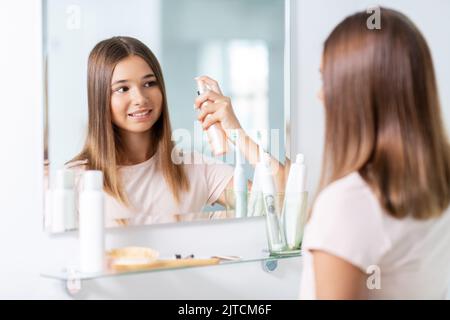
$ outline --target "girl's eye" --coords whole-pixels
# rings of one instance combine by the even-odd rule
[[[147,82],[143,85],[146,87],[151,87],[156,85],[158,83],[155,81],[151,81]]]
[[[114,91],[121,93],[127,92],[129,89],[128,87],[121,87],[117,89]]]

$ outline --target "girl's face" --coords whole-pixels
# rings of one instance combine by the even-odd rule
[[[111,87],[112,91],[111,96],[111,106],[112,122],[121,129],[129,132],[140,133],[148,131],[158,119],[161,113],[163,96],[153,71],[147,63],[141,57],[135,56],[130,56],[120,61],[116,66],[112,76]]]

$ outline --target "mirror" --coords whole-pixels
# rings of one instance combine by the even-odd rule
[[[196,76],[207,75],[217,80],[224,95],[230,97],[234,112],[245,133],[255,142],[259,141],[274,158],[284,164],[287,146],[287,122],[289,114],[284,97],[289,95],[285,70],[289,70],[284,51],[289,28],[285,28],[288,0],[133,0],[126,3],[107,0],[92,1],[84,0],[43,0],[43,38],[45,77],[45,148],[44,152],[45,168],[45,229],[56,232],[76,228],[77,217],[67,213],[60,215],[64,207],[57,195],[65,181],[61,169],[71,165],[71,160],[83,150],[88,132],[87,65],[89,53],[99,41],[116,36],[128,36],[138,39],[152,50],[160,63],[166,88],[168,111],[172,129],[172,139],[180,155],[205,155],[205,163],[211,159],[233,167],[235,163],[233,144],[228,141],[229,152],[220,156],[212,155],[207,136],[197,120],[198,112],[192,107],[197,96]],[[132,218],[134,224],[162,223],[203,219],[232,218],[237,216],[214,199],[229,185],[220,167],[215,167],[204,179],[217,179],[207,185],[208,190],[202,190],[193,182],[191,190],[201,190],[190,194],[191,198],[183,198],[184,204],[202,192],[207,192],[196,206],[175,206],[168,212],[160,212],[157,218],[154,212],[136,212],[141,217],[117,216],[107,226],[129,224]],[[244,166],[245,176],[250,182],[253,178],[254,168],[248,161]],[[105,205],[106,216],[120,204]],[[159,188],[161,194],[152,200],[162,199],[170,190]],[[72,180],[78,181],[76,172]]]

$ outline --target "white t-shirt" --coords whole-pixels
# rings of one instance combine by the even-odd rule
[[[410,218],[396,219],[384,212],[373,192],[359,174],[355,172],[331,184],[320,193],[314,206],[311,218],[306,227],[303,242],[303,268],[300,287],[300,299],[315,299],[315,279],[312,256],[308,249],[321,250],[347,261],[368,274],[369,285],[372,289],[366,288],[368,299],[445,299],[450,278],[450,207],[441,217],[422,221]],[[380,270],[380,289],[372,288],[377,284],[373,277]]]
[[[161,170],[158,169],[156,163],[157,159],[156,155],[139,164],[119,167],[119,172],[121,176],[124,190],[134,208],[127,208],[110,195],[105,192],[105,226],[108,227],[120,225],[120,220],[127,219],[130,224],[147,224],[169,222],[175,222],[179,218],[175,215],[201,212],[204,206],[215,203],[232,179],[234,171],[233,167],[204,156],[196,152],[183,154],[184,162],[183,166],[189,182],[190,187],[188,191],[181,192],[179,204],[177,204]],[[86,161],[77,161],[65,167],[75,170],[76,187],[79,192],[82,188],[82,174],[86,169]],[[178,155],[177,162],[182,159]]]

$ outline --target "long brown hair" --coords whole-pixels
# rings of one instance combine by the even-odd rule
[[[162,94],[163,98],[161,115],[152,127],[149,133],[153,144],[157,149],[157,159],[156,163],[162,171],[177,203],[180,199],[180,190],[189,190],[189,183],[183,167],[172,162],[171,153],[174,145],[171,139],[172,132],[169,118],[166,93],[162,71],[158,60],[149,48],[137,39],[129,37],[114,37],[99,42],[90,53],[88,61],[88,75],[87,79],[89,119],[87,137],[83,149],[71,162],[79,160],[87,160],[87,167],[91,170],[101,170],[104,175],[104,190],[126,205],[130,205],[128,198],[123,189],[118,170],[119,163],[125,156],[118,129],[112,122],[111,109],[111,80],[115,66],[122,60],[133,55],[138,56],[145,60],[153,71]]]
[[[323,189],[332,182],[356,170],[373,190],[386,212],[399,219],[408,215],[421,220],[441,215],[450,204],[450,147],[441,115],[434,70],[430,51],[424,38],[412,22],[404,15],[393,10],[381,8],[381,29],[369,30],[365,24],[370,15],[363,12],[349,16],[336,27],[325,42],[323,58],[323,80],[326,127],[322,175],[319,190]]]

